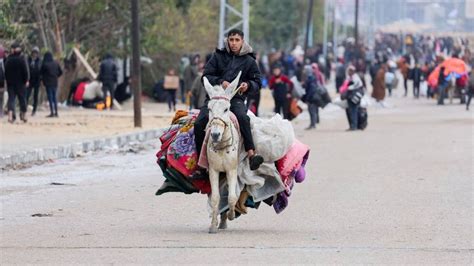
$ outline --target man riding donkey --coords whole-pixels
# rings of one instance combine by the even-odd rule
[[[250,119],[247,113],[247,107],[245,103],[246,98],[249,93],[258,91],[261,87],[261,74],[257,65],[255,56],[252,49],[248,43],[244,41],[244,33],[237,29],[233,29],[228,32],[227,38],[224,41],[224,49],[216,49],[211,58],[204,68],[203,77],[207,78],[211,85],[220,85],[225,89],[229,86],[231,81],[235,79],[240,71],[242,72],[239,83],[240,91],[231,100],[230,110],[236,117],[239,123],[240,129],[244,144],[244,148],[248,155],[250,169],[254,170],[258,169],[264,160],[262,156],[256,154],[251,130]],[[206,129],[209,119],[209,109],[207,105],[209,98],[207,95],[205,104],[201,109],[198,117],[195,122],[195,139],[197,154],[199,157],[206,134]],[[192,178],[200,179],[209,177],[204,168],[198,168]]]

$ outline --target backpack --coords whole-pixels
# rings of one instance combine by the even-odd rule
[[[364,95],[362,90],[358,89],[351,91],[349,91],[348,98],[352,103],[356,105],[360,104],[361,101],[363,96]]]
[[[332,101],[325,87],[318,84],[316,88],[316,92],[314,93],[312,98],[311,101],[315,103],[320,107],[323,108]]]

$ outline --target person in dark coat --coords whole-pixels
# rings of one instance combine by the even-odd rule
[[[291,98],[291,93],[293,86],[293,84],[287,76],[282,73],[281,66],[278,64],[274,65],[272,70],[273,74],[269,81],[269,87],[272,91],[274,99],[275,105],[274,112],[278,114],[282,114],[285,119],[289,119],[289,105]]]
[[[192,86],[194,81],[198,75],[198,69],[200,61],[200,57],[199,55],[195,55],[192,60],[191,63],[186,66],[184,70],[183,76],[184,86],[185,102],[187,102],[187,98],[191,96],[191,92]],[[190,105],[192,105],[192,99],[188,99],[190,100]]]
[[[216,49],[212,57],[206,65],[203,74],[209,81],[211,85],[221,85],[224,89],[228,87],[231,81],[235,79],[240,71],[242,72],[239,84],[241,91],[232,98],[230,110],[234,113],[239,123],[241,134],[243,138],[245,151],[247,151],[251,170],[257,170],[263,162],[263,157],[255,153],[255,147],[251,131],[250,120],[247,114],[247,106],[244,104],[248,94],[261,89],[261,74],[257,65],[256,58],[250,45],[244,41],[244,33],[236,28],[229,31],[226,40],[224,40],[224,49]],[[208,123],[209,117],[209,110],[207,106],[209,95],[205,105],[201,110],[195,122],[195,138],[197,154],[199,156],[205,136],[205,129]],[[194,173],[194,178],[203,178],[207,177],[203,169],[199,169]]]
[[[446,81],[445,68],[446,67],[442,66],[439,71],[438,82],[437,93],[438,91],[438,105],[444,105],[444,99],[446,96],[446,89],[449,85],[449,83],[450,82]]]
[[[308,130],[315,129],[318,122],[319,124],[319,107],[316,99],[317,97],[317,91],[318,81],[313,72],[310,66],[306,66],[304,72],[305,80],[303,86],[305,89],[305,94],[302,99],[308,106],[308,111],[310,115],[310,125],[305,129]]]
[[[469,78],[467,92],[466,110],[469,110],[470,103],[472,98],[474,94],[474,68],[470,71]]]
[[[28,72],[28,67],[25,59],[22,54],[22,48],[17,44],[13,44],[11,48],[12,48],[12,53],[7,59],[5,66],[5,79],[7,84],[8,94],[8,122],[13,123],[15,119],[15,101],[17,97],[20,105],[20,118],[23,122],[27,123],[26,114],[27,109],[26,100],[26,88],[28,85],[28,81],[29,77]]]
[[[412,71],[413,83],[413,94],[415,98],[419,98],[420,90],[420,85],[422,77],[422,73],[423,74],[420,66],[419,63],[417,63]]]
[[[0,43],[0,118],[2,118],[4,114],[4,108],[3,110],[4,105],[4,101],[5,83],[5,78],[4,63],[5,51],[2,45]]]
[[[198,75],[195,79],[192,86],[191,91],[193,102],[193,108],[198,109],[200,109],[205,106],[206,102],[207,93],[203,84],[201,81],[202,76],[204,68],[204,64],[202,61],[199,65]]]
[[[339,89],[342,85],[345,79],[346,71],[345,67],[344,66],[343,60],[341,57],[336,64],[335,83],[336,88],[336,92],[339,93]]]
[[[50,108],[50,114],[46,117],[58,117],[57,98],[58,83],[58,79],[63,73],[59,63],[54,60],[51,52],[46,52],[43,59],[43,63],[40,71],[41,77],[42,82],[46,89],[49,104]]]
[[[30,75],[29,84],[26,95],[26,100],[27,104],[31,95],[33,92],[33,108],[31,116],[34,116],[36,112],[38,104],[38,99],[40,83],[40,72],[41,68],[40,51],[38,47],[34,47],[32,51],[31,55],[28,59],[29,71]]]
[[[112,100],[115,98],[115,87],[118,80],[117,71],[117,67],[114,60],[113,56],[111,54],[107,53],[101,62],[100,66],[100,70],[97,79],[102,82],[102,87],[104,94],[106,98],[108,93]],[[111,104],[113,107],[113,100]]]

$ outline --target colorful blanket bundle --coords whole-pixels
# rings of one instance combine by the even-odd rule
[[[160,138],[162,144],[160,150],[156,153],[158,163],[166,179],[165,183],[156,193],[157,196],[167,192],[182,192],[188,194],[199,192],[206,194],[211,193],[209,180],[191,180],[190,178],[197,167],[197,154],[194,141],[194,123],[198,113],[194,112],[189,113],[180,111],[175,117],[171,126]]]

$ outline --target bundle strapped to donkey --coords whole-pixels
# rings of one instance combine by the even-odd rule
[[[247,154],[244,150],[238,128],[238,124],[229,110],[230,100],[239,90],[238,85],[240,74],[225,90],[220,86],[212,86],[204,77],[204,85],[211,99],[209,103],[210,118],[206,132],[206,136],[200,156],[197,155],[194,139],[194,123],[200,111],[178,111],[169,128],[159,137],[162,144],[160,150],[156,153],[158,163],[165,178],[163,185],[157,190],[156,195],[161,195],[168,192],[199,193],[208,194],[208,201],[212,211],[212,221],[209,233],[217,233],[217,214],[221,213],[221,223],[219,228],[226,229],[226,219],[230,220],[248,212],[247,207],[258,209],[262,201],[273,207],[276,213],[283,211],[288,205],[288,198],[291,194],[294,184],[302,182],[305,178],[306,173],[304,168],[309,156],[309,147],[296,139],[292,125],[289,121],[283,119],[278,114],[269,119],[262,119],[250,113],[249,114],[256,151],[264,157],[264,163],[255,171],[250,170]],[[195,179],[191,178],[198,165],[209,170],[209,179]],[[222,178],[225,171],[227,178]]]

